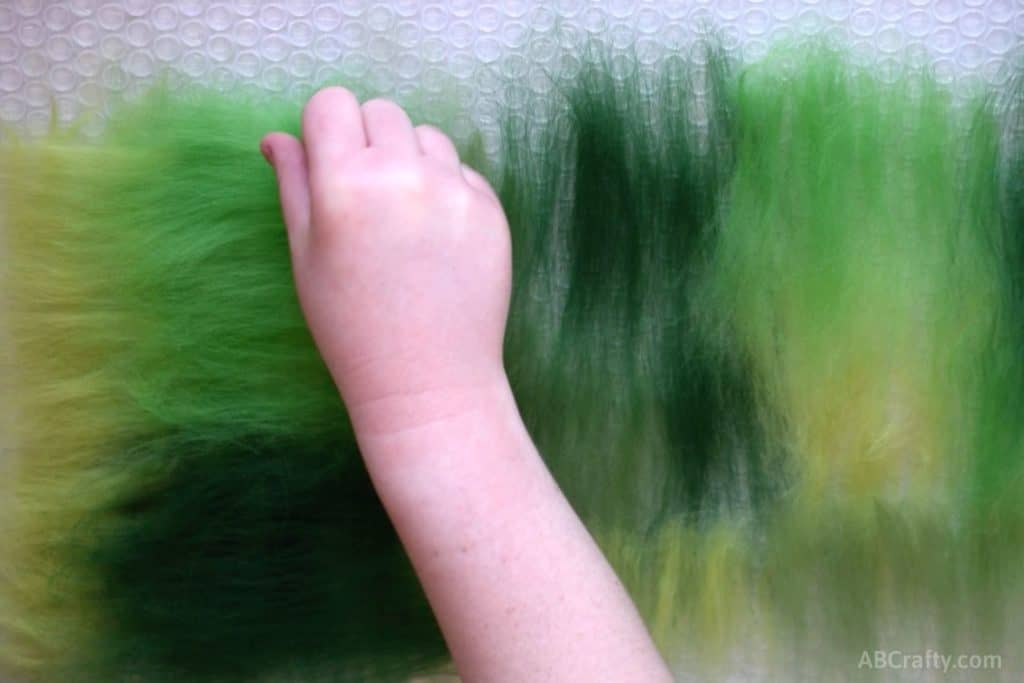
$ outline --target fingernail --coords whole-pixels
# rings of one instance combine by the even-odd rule
[[[269,165],[273,166],[272,150],[269,145],[265,142],[261,142],[260,147],[260,151]]]

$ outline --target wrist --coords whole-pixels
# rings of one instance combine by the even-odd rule
[[[502,498],[497,492],[520,488],[508,484],[523,481],[524,472],[543,468],[521,419],[510,385],[503,371],[492,380],[471,385],[465,384],[394,396],[360,405],[351,417],[362,457],[379,496],[394,520],[411,512],[421,514],[425,506],[439,511],[463,496],[467,486],[490,492],[486,497],[491,500]],[[516,506],[510,504],[499,506],[510,510]],[[513,498],[522,498],[519,492]]]
[[[408,383],[389,391],[380,392],[375,395],[352,398],[343,394],[351,423],[358,438],[362,441],[399,438],[403,435],[445,427],[481,411],[492,411],[514,406],[511,390],[503,367],[498,363],[494,368],[482,368],[453,377],[431,377]]]

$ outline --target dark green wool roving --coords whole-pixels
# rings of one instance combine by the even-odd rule
[[[745,511],[776,487],[764,471],[763,446],[749,369],[733,347],[712,341],[702,330],[707,313],[696,296],[717,238],[721,190],[733,167],[733,114],[729,97],[730,65],[719,49],[705,47],[702,72],[679,59],[643,71],[637,61],[616,75],[611,56],[592,53],[579,72],[555,80],[555,97],[525,97],[526,118],[509,118],[505,127],[501,195],[513,229],[515,276],[507,349],[508,368],[528,426],[570,498],[588,521],[643,530],[670,514],[715,518],[722,509]],[[707,117],[702,128],[696,121],[699,109]]]

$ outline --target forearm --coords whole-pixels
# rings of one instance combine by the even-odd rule
[[[548,472],[521,421],[503,374],[499,381],[449,397],[440,393],[385,399],[353,416],[366,463],[378,492],[395,525],[435,611],[460,673],[468,681],[668,681],[672,680],[623,587]],[[386,423],[403,425],[397,429],[377,429]]]
[[[302,140],[282,133],[267,134],[260,146],[277,176],[298,295],[310,330],[345,400],[368,470],[418,573],[463,677],[476,681],[666,681],[670,678],[625,591],[548,473],[524,429],[500,364],[511,291],[511,233],[498,197],[485,178],[462,163],[454,144],[439,129],[414,125],[398,106],[383,99],[360,103],[350,91],[335,87],[320,90],[307,102],[302,115]]]

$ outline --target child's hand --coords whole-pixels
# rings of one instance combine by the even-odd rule
[[[277,172],[300,301],[315,339],[343,396],[368,473],[411,559],[464,680],[511,681],[671,681],[670,676],[625,590],[551,477],[524,427],[502,365],[502,344],[509,301],[511,268],[508,226],[495,194],[480,176],[460,164],[452,143],[434,128],[414,128],[402,110],[390,102],[370,101],[361,107],[348,91],[330,87],[311,98],[303,114],[303,142],[278,132],[264,137],[263,150]]]
[[[465,396],[476,388],[503,380],[502,344],[510,294],[510,241],[506,219],[495,193],[481,175],[461,164],[454,146],[443,133],[429,126],[415,127],[396,104],[379,99],[360,104],[348,90],[334,86],[320,91],[306,105],[302,118],[302,142],[281,132],[267,135],[260,146],[277,174],[299,297],[313,336],[355,421],[361,412],[379,413],[382,406],[397,403],[405,419],[395,422],[394,410],[369,420],[402,429],[453,412],[455,406],[431,404],[429,396]],[[421,397],[428,397],[426,415],[418,408]]]

